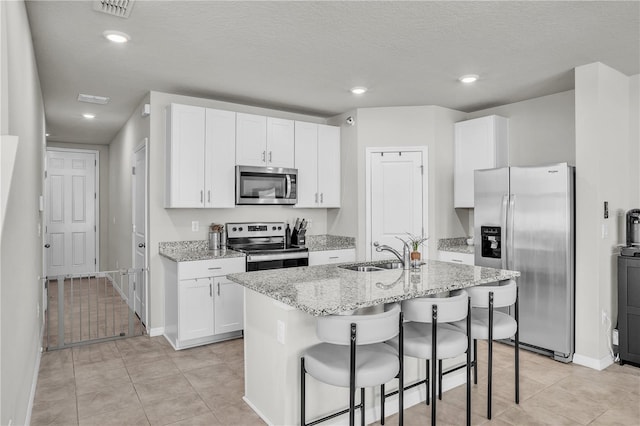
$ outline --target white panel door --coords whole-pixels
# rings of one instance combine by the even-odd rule
[[[46,235],[45,252],[48,276],[93,272],[97,271],[96,246],[96,153],[47,150],[46,206]]]
[[[317,207],[318,199],[317,183],[318,175],[318,158],[317,154],[318,130],[318,125],[314,123],[301,122],[295,121],[295,167],[298,171],[297,190],[297,195],[298,199],[296,207]]]
[[[267,121],[266,117],[252,114],[237,113],[236,120],[236,165],[261,166],[267,166],[267,150],[266,146],[267,130]]]
[[[179,288],[179,299],[178,340],[187,340],[210,336],[214,334],[214,322],[213,311],[214,307],[213,288],[213,278],[200,278],[188,280],[180,280],[178,284]]]
[[[214,326],[215,334],[219,334],[229,332],[243,330],[244,294],[243,287],[229,280],[225,277],[215,277],[214,280],[215,303],[214,308]]]
[[[205,155],[206,160],[205,175],[205,207],[224,208],[235,208],[235,152],[236,130],[236,112],[211,109],[206,109],[206,132]]]
[[[146,324],[146,221],[147,214],[146,193],[147,195],[146,172],[146,144],[138,148],[134,153],[133,197],[133,218],[134,268],[139,271],[135,275],[134,309],[140,318],[143,324]]]
[[[402,243],[394,237],[406,238],[408,233],[419,235],[423,235],[423,223],[422,152],[385,152],[383,153],[372,153],[371,162],[370,193],[371,207],[371,241],[390,246],[402,253]],[[372,245],[369,249],[373,260],[393,257],[393,253],[385,252],[378,253]]]
[[[318,128],[318,187],[320,207],[333,208],[340,207],[341,174],[340,151],[340,128],[335,126],[319,125]]]
[[[267,117],[267,165],[273,167],[294,168],[294,121],[290,120]]]

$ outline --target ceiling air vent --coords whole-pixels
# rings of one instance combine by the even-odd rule
[[[128,18],[131,12],[135,0],[96,0],[94,3],[94,10],[111,15],[116,16],[123,18]]]
[[[91,103],[103,105],[107,104],[110,100],[110,98],[108,97],[93,95],[83,94],[79,94],[77,100],[81,102]]]

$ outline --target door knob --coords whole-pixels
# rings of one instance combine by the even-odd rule
[[[46,248],[50,248],[50,243],[49,245],[48,243],[43,246]]]
[[[145,244],[143,243],[139,243],[138,246],[140,248],[144,248],[145,246]]]

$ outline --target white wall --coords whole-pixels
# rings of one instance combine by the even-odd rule
[[[41,342],[41,314],[42,284],[38,277],[42,271],[42,237],[39,231],[41,216],[39,212],[39,197],[42,193],[43,163],[45,144],[45,127],[43,103],[28,20],[24,3],[20,2],[0,2],[2,50],[2,132],[18,136],[19,140],[16,159],[5,216],[6,226],[2,231],[0,280],[1,297],[0,318],[1,329],[0,334],[0,424],[25,424],[27,420],[33,381],[35,377]]]
[[[108,225],[109,211],[109,145],[99,144],[101,145],[87,144],[69,143],[53,141],[47,141],[47,147],[84,150],[91,150],[99,152],[99,203],[100,207],[99,212],[99,247],[98,270],[103,271],[107,270],[109,231]]]
[[[141,109],[144,104],[149,102],[150,96],[147,94],[133,112],[127,122],[110,143],[109,156],[109,199],[108,210],[101,220],[108,225],[109,240],[108,245],[107,270],[113,270],[132,267],[132,159],[133,151],[144,139],[149,137],[150,131],[150,118],[141,116]]]
[[[640,183],[640,73],[629,78],[630,90],[630,132],[631,150],[628,159],[631,172],[631,182]],[[632,195],[632,202],[633,208],[640,208],[640,184],[636,184],[636,193]]]
[[[509,118],[509,166],[533,166],[564,162],[575,165],[575,119],[574,90],[554,94],[474,112],[469,114],[467,118],[475,118],[494,114]]]
[[[637,164],[626,159],[630,152],[637,152],[638,141],[631,139],[631,123],[638,120],[637,115],[633,118],[630,78],[600,62],[577,67],[575,73],[576,149],[576,361],[597,368],[606,367],[611,361],[608,352],[609,335],[606,324],[601,321],[602,311],[615,321],[617,314],[617,263],[617,244],[623,243],[618,229],[624,224],[624,212],[633,206],[634,198],[637,203]],[[603,201],[609,201],[610,219],[603,219]],[[608,228],[608,235],[602,235],[603,226]]]
[[[343,193],[357,196],[357,205],[353,201],[343,205],[339,214],[331,213],[328,218],[328,229],[336,229],[355,237],[359,259],[365,259],[365,244],[366,236],[365,221],[366,184],[365,179],[366,147],[405,146],[427,146],[429,159],[428,168],[429,193],[428,198],[428,229],[430,258],[435,255],[436,245],[438,238],[462,236],[466,235],[466,221],[458,217],[453,208],[453,123],[464,118],[464,113],[435,106],[418,106],[412,107],[364,108],[354,113],[343,114],[330,120],[332,122],[342,123],[343,163]],[[347,115],[353,116],[356,122],[354,126],[348,126],[343,122]]]

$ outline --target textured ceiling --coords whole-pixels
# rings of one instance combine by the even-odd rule
[[[573,67],[600,61],[628,75],[640,74],[640,2],[587,1],[563,2],[398,2],[308,2],[136,1],[128,20],[96,12],[91,1],[26,1],[45,105],[50,140],[90,143],[109,143],[149,89],[209,98],[329,117],[354,108],[409,105],[437,105],[467,112],[573,89]],[[115,45],[102,38],[103,30],[122,30],[132,37],[127,45]],[[77,93],[110,96],[111,103],[105,106],[77,103]],[[474,86],[463,86],[456,78],[467,73],[479,74],[481,78]],[[348,90],[354,86],[366,86],[370,90],[363,96],[353,96]],[[82,112],[94,112],[98,117],[90,121],[81,118]]]

